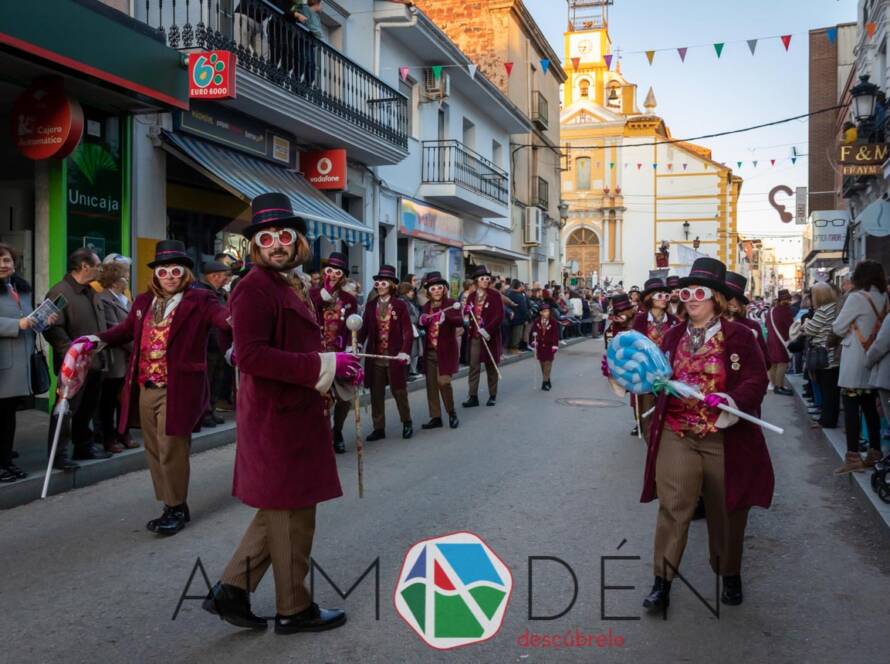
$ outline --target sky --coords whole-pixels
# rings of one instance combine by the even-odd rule
[[[685,138],[773,121],[808,113],[808,30],[856,20],[857,0],[616,0],[609,10],[609,27],[614,53],[621,49],[622,72],[627,80],[638,85],[638,104],[640,108],[651,85],[657,100],[656,114],[665,120],[674,138]],[[712,149],[714,161],[723,162],[744,179],[739,208],[739,232],[757,236],[795,233],[804,227],[782,223],[766,197],[775,185],[806,186],[808,157],[799,158],[794,166],[789,160],[792,148],[807,156],[807,119],[696,143]],[[561,59],[565,59],[563,36],[567,26],[568,8],[566,0],[523,0]],[[752,57],[746,39],[774,37],[760,40]],[[671,49],[656,52],[651,67],[644,50]],[[726,43],[718,60],[712,44],[718,42]],[[787,52],[778,36],[793,35]],[[689,47],[683,64],[676,50],[680,47]],[[788,211],[794,212],[794,199],[787,199]],[[771,157],[780,160],[771,167]]]

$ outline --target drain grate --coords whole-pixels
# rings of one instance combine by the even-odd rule
[[[570,407],[583,408],[614,408],[626,405],[624,401],[611,399],[583,398],[560,398],[555,400],[557,404]]]

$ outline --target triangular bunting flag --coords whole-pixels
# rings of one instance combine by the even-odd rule
[[[682,167],[684,171],[687,170],[688,164],[683,162]]]
[[[614,162],[610,162],[609,164],[609,168],[612,169],[614,168],[615,164]]]
[[[505,62],[504,64],[508,78],[511,75],[514,64],[513,62]]]
[[[742,161],[738,161],[737,163],[737,167],[740,168],[741,168],[743,162]]]
[[[867,35],[869,39],[875,34],[877,26],[875,22],[869,22],[865,24],[865,26]]]
[[[658,164],[657,163],[653,163],[653,165],[652,163],[653,169],[657,169]]]
[[[541,67],[544,74],[547,74],[549,69],[550,63],[549,59],[543,58],[540,61]]]
[[[718,59],[720,58],[725,44],[723,43],[714,43],[713,45],[717,55]]]
[[[604,60],[606,64],[607,69],[610,69],[613,56],[612,54],[605,54],[604,56]]]
[[[402,81],[406,81],[408,76],[409,71],[409,67],[403,66],[399,68],[400,77]]]
[[[687,47],[681,47],[677,49],[681,62],[685,62],[685,59],[687,51]]]
[[[794,163],[795,165],[797,157],[791,157],[791,161],[793,165]]]
[[[628,163],[626,162],[624,162],[624,168],[626,169],[628,167]]]
[[[786,52],[790,49],[789,48],[792,37],[791,33],[786,35],[782,35],[781,38],[783,44],[785,48]]]
[[[828,39],[830,44],[834,44],[837,38],[838,31],[837,27],[831,27],[826,30],[826,35]]]
[[[668,170],[671,171],[673,170],[673,164],[671,161],[667,166]]]
[[[469,64],[468,67],[468,72],[471,78],[475,78],[476,73],[477,69],[477,65],[475,64]]]
[[[572,58],[571,59],[572,65],[574,70],[578,70],[580,65],[580,57],[574,57]]]
[[[638,163],[636,164],[637,170],[640,170],[642,165],[642,163]]]
[[[758,40],[756,39],[748,39],[747,42],[750,51],[753,56],[755,53],[756,48]]]
[[[756,168],[758,163],[758,161],[757,160],[753,160],[753,162],[752,162],[754,167]]]
[[[432,69],[434,80],[437,81],[441,78],[443,67],[442,65],[433,65]]]
[[[597,161],[596,164],[596,168],[599,169],[601,165],[601,162]]]
[[[646,51],[646,56],[650,66],[652,65],[654,58],[655,51],[653,50],[650,50]]]
[[[776,160],[774,159],[770,159],[771,165],[774,166],[775,166]]]

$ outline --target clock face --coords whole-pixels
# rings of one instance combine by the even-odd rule
[[[581,62],[585,64],[594,64],[600,60],[600,47],[602,36],[597,32],[590,32],[582,34],[571,34],[569,45],[570,56],[580,58]]]
[[[591,52],[592,48],[592,41],[589,39],[584,39],[578,42],[578,53],[582,55],[586,55]]]

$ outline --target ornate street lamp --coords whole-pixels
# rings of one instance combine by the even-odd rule
[[[693,241],[693,249],[698,250],[700,246],[700,239],[697,235]]]
[[[860,123],[868,123],[874,118],[876,105],[879,92],[879,87],[869,81],[869,75],[862,75],[858,84],[851,89],[852,101],[852,110],[854,119]]]
[[[569,216],[568,212],[569,208],[569,204],[565,201],[561,200],[558,206],[558,210],[560,219],[560,228],[564,228],[567,223]]]
[[[684,234],[684,238],[688,241],[689,237],[690,224],[687,219],[687,221],[684,221],[682,225]]]

